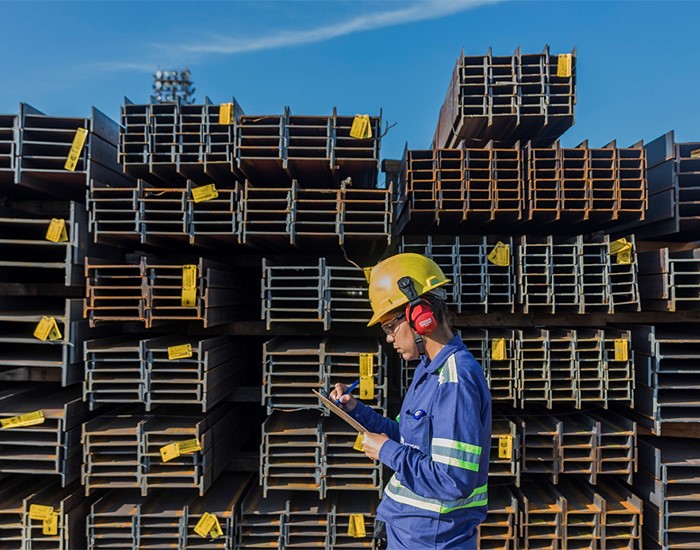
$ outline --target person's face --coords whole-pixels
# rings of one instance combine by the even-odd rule
[[[407,361],[414,360],[419,358],[419,352],[415,341],[414,336],[406,319],[404,311],[399,312],[395,312],[388,314],[381,321],[381,327],[386,335],[386,341],[391,344],[400,356]]]

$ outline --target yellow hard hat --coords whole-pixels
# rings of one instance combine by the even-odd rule
[[[368,272],[367,276],[369,283],[369,299],[374,313],[367,327],[375,324],[387,313],[408,302],[408,297],[399,289],[398,280],[406,276],[411,278],[418,296],[451,282],[444,274],[441,268],[432,260],[422,255],[413,253],[402,253],[383,260]]]

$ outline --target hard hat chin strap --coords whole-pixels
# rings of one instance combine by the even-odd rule
[[[413,281],[410,277],[405,276],[398,280],[397,285],[401,292],[407,297],[409,304],[409,311],[421,302],[421,298],[416,291]],[[410,319],[410,315],[407,315],[407,320],[414,337],[415,342],[421,358],[426,357],[426,351],[423,337],[414,330]]]

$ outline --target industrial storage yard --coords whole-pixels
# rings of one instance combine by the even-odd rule
[[[477,534],[481,550],[700,548],[700,499],[695,488],[700,470],[700,403],[696,395],[700,360],[700,142],[677,141],[673,130],[645,143],[563,146],[560,138],[575,125],[581,53],[545,47],[539,51],[463,51],[437,87],[447,90],[426,149],[405,148],[402,159],[384,158],[380,145],[391,125],[380,112],[297,113],[289,107],[275,113],[249,113],[233,96],[195,101],[187,91],[189,72],[160,72],[150,101],[123,100],[118,121],[86,104],[84,117],[63,116],[25,103],[0,118],[0,548],[30,550],[201,548],[381,548],[373,523],[391,470],[364,454],[356,431],[330,412],[311,390],[328,393],[336,382],[362,381],[357,398],[384,416],[395,417],[417,364],[398,358],[371,320],[366,268],[395,253],[412,252],[432,257],[452,282],[446,289],[458,334],[483,368],[493,401],[487,518]]]

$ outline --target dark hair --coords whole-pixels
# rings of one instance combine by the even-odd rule
[[[440,326],[445,320],[452,331],[455,317],[454,313],[449,308],[445,301],[428,293],[421,296],[421,297],[430,303],[433,309],[436,320]]]

